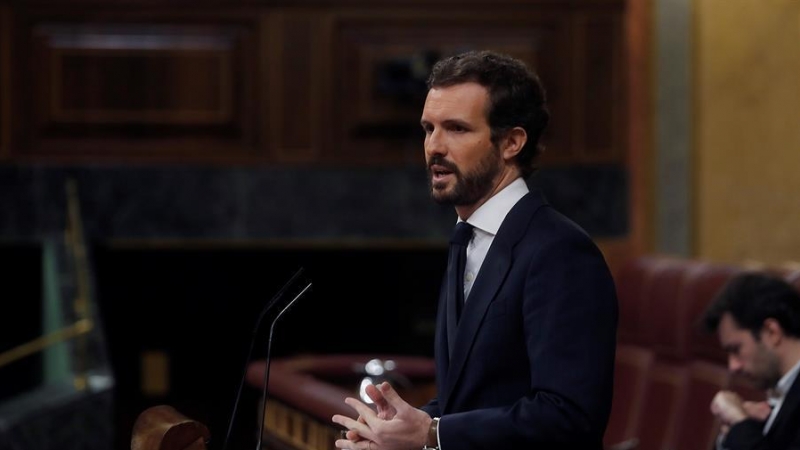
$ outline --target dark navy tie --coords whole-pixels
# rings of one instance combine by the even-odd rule
[[[464,276],[466,260],[466,249],[473,235],[473,226],[463,221],[457,224],[450,240],[449,257],[447,271],[447,325],[448,347],[450,356],[452,356],[460,314],[464,304]]]

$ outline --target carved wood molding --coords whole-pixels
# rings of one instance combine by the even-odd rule
[[[465,4],[455,12],[446,0],[422,8],[414,3],[380,3],[361,8],[310,1],[306,9],[253,2],[222,6],[211,2],[190,11],[174,1],[156,8],[99,7],[86,14],[58,0],[26,4],[12,2],[8,15],[14,26],[10,75],[15,115],[0,138],[10,142],[7,152],[15,158],[38,157],[61,160],[133,160],[194,162],[344,164],[353,166],[420,164],[422,137],[417,123],[426,91],[424,83],[434,58],[468,49],[493,49],[520,57],[536,69],[546,86],[553,119],[542,140],[547,148],[543,165],[624,163],[626,134],[622,1],[522,2]]]

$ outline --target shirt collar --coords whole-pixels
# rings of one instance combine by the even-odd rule
[[[511,183],[489,199],[483,204],[468,218],[467,222],[476,228],[493,235],[496,235],[503,221],[508,213],[519,200],[530,191],[522,177],[516,179]],[[457,222],[461,221],[460,217]]]
[[[800,361],[798,361],[778,382],[775,389],[777,396],[780,398],[784,397],[786,393],[790,388],[795,381],[800,371]]]

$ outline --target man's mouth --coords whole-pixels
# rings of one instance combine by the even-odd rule
[[[444,166],[435,164],[430,167],[430,171],[432,178],[434,182],[444,181],[445,180],[454,173],[453,171]]]

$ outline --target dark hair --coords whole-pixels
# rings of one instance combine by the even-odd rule
[[[730,280],[717,295],[708,308],[703,319],[705,326],[709,331],[714,332],[718,327],[722,317],[726,313],[730,313],[740,327],[750,330],[757,340],[766,319],[773,318],[778,322],[786,335],[794,337],[800,337],[800,293],[793,286],[783,279],[764,273],[753,272],[739,275]]]
[[[469,82],[475,82],[486,88],[490,99],[487,117],[491,130],[491,140],[496,145],[513,127],[521,127],[527,132],[528,142],[516,157],[516,161],[523,177],[527,177],[535,170],[537,157],[543,150],[539,140],[549,120],[544,89],[537,76],[522,62],[509,56],[490,51],[472,51],[443,59],[435,64],[427,82],[428,88],[446,87]]]

